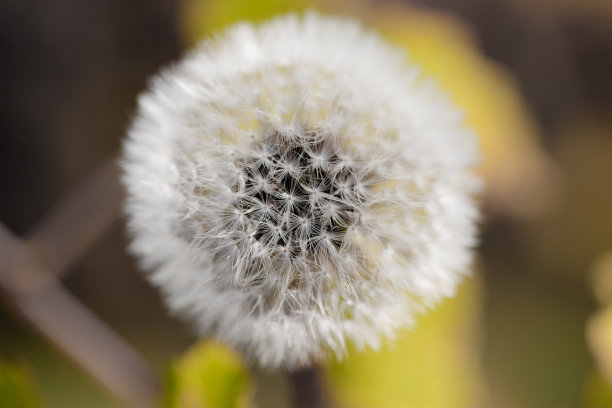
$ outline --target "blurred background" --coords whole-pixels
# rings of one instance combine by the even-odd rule
[[[0,407],[117,407],[162,404],[170,407],[231,406],[288,407],[287,384],[281,374],[249,371],[222,346],[201,347],[187,325],[168,315],[157,292],[148,285],[127,253],[115,159],[138,94],[155,71],[175,60],[199,39],[238,20],[261,21],[279,13],[316,9],[324,13],[355,17],[407,51],[408,58],[424,68],[466,112],[466,122],[478,133],[484,157],[479,169],[488,184],[481,197],[484,217],[474,276],[464,283],[455,297],[420,319],[415,329],[386,344],[381,353],[351,351],[348,360],[323,367],[323,380],[333,406],[358,408],[431,407],[612,407],[612,3],[608,0],[430,0],[398,1],[300,0],[256,2],[243,0],[56,0],[52,2],[4,0],[0,1],[0,90],[0,223]],[[230,378],[245,397],[212,404],[204,389],[223,389],[222,378]]]

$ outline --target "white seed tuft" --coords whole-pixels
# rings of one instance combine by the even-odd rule
[[[430,82],[419,77],[418,70],[405,62],[400,52],[354,22],[309,14],[279,18],[257,27],[247,24],[236,25],[214,40],[208,40],[178,64],[157,76],[139,100],[139,110],[124,145],[123,164],[132,252],[140,258],[153,283],[163,290],[170,308],[194,321],[200,335],[212,334],[242,350],[246,357],[265,367],[296,368],[312,364],[330,354],[342,357],[347,340],[376,348],[382,335],[391,335],[396,328],[411,324],[417,312],[452,294],[469,267],[478,213],[472,197],[479,183],[470,170],[477,157],[474,137],[461,126],[459,114]]]

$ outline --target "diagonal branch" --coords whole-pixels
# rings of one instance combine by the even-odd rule
[[[135,350],[68,292],[62,286],[51,270],[37,259],[37,255],[27,243],[14,236],[5,226],[0,223],[0,292],[24,319],[106,387],[114,394],[131,406],[142,407],[152,406],[157,398],[159,387],[158,379],[155,373]]]
[[[121,211],[121,206],[123,191],[119,183],[119,170],[115,155],[106,160],[81,182],[28,233],[27,239],[30,246],[52,273],[58,276],[64,275],[72,264],[99,238],[104,235],[119,218]]]

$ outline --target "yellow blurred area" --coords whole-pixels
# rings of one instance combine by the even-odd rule
[[[587,344],[594,358],[597,369],[586,383],[585,392],[587,401],[595,406],[607,406],[612,403],[612,251],[608,251],[601,256],[594,265],[591,277],[592,286],[597,300],[602,304],[603,308],[589,318],[586,325],[586,336]]]
[[[414,329],[400,331],[395,339],[386,343],[380,351],[363,350],[359,351],[352,348],[347,358],[339,363],[330,364],[328,372],[333,388],[334,396],[341,406],[357,408],[398,408],[402,407],[455,408],[479,406],[485,396],[484,379],[479,366],[477,355],[478,320],[480,315],[480,283],[478,278],[471,278],[462,284],[456,296],[446,300],[436,309],[419,317]]]
[[[610,386],[612,386],[612,303],[610,305],[593,316],[589,320],[587,326],[587,342],[596,360],[599,370]]]
[[[306,0],[271,0],[263,2],[259,2],[248,0],[213,1],[187,0],[182,3],[180,13],[183,42],[187,45],[194,45],[198,39],[206,37],[216,30],[220,30],[236,22],[245,21],[256,23],[264,21],[274,16],[292,12],[305,11],[313,2]]]

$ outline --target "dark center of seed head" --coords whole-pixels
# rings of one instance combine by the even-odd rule
[[[254,147],[260,153],[243,159],[238,163],[244,179],[244,185],[235,187],[240,197],[232,204],[245,216],[247,228],[253,232],[254,238],[267,247],[289,253],[292,258],[300,256],[317,256],[323,247],[329,249],[330,245],[338,249],[342,246],[346,230],[355,220],[355,204],[361,197],[351,188],[346,187],[356,185],[355,172],[341,160],[334,146],[312,131],[289,141],[276,132]]]

